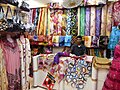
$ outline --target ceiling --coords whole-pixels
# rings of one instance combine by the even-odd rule
[[[30,5],[30,8],[41,7],[45,7],[47,3],[52,2],[59,2],[57,1],[61,2],[63,0],[23,0],[26,2]],[[21,0],[17,0],[21,3],[23,1]]]

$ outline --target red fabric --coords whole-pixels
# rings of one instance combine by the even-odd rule
[[[115,1],[113,8],[113,15],[114,25],[117,26],[118,24],[119,22],[120,24],[120,1],[116,2]]]
[[[114,58],[112,62],[112,64],[110,68],[109,72],[106,79],[104,83],[104,85],[102,89],[103,90],[120,90],[120,45],[116,45],[114,54]]]
[[[33,9],[32,18],[32,24],[34,22],[36,13],[36,9]]]

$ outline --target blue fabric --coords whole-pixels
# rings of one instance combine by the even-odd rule
[[[59,46],[64,46],[65,36],[60,36],[59,39]]]
[[[120,39],[120,30],[118,29],[116,28],[118,27],[112,27],[112,32],[111,32],[109,41],[108,45],[108,49],[113,50],[114,50],[114,49],[116,45]]]
[[[68,35],[64,37],[66,38],[65,39],[64,46],[71,46],[71,42],[72,36]]]

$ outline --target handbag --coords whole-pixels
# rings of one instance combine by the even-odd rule
[[[2,6],[0,6],[0,12],[1,10],[0,15],[0,31],[5,31],[6,29],[7,27],[8,29],[8,25],[7,22],[4,17],[4,11]]]
[[[6,31],[11,31],[9,32],[13,31],[13,16],[12,18],[8,18],[8,15],[9,11],[12,17],[12,11],[10,6],[7,6],[6,19],[7,19],[8,29],[7,27]]]
[[[9,4],[15,5],[13,6],[18,6],[19,4],[18,0],[7,0],[5,1]]]
[[[0,20],[4,18],[4,11],[2,6],[0,6]]]

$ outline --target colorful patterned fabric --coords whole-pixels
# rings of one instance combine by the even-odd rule
[[[20,51],[20,55],[21,69],[21,80],[22,90],[29,90],[29,67],[31,60],[31,52],[29,40],[27,38],[23,38],[23,42],[25,40],[25,43],[22,43],[22,41],[19,39],[17,39],[17,42],[19,46]]]
[[[99,36],[92,36],[91,45],[91,47],[99,47]]]
[[[96,7],[96,22],[95,20],[96,24],[96,28],[95,33],[96,36],[100,36],[101,28],[101,17],[102,11],[102,7]]]
[[[114,3],[113,10],[113,16],[114,22],[114,26],[117,26],[120,22],[120,1],[118,1]]]
[[[86,21],[85,28],[85,36],[89,36],[90,34],[90,11],[91,13],[90,7],[86,7],[86,17],[85,21],[86,19],[85,23]]]
[[[66,31],[67,29],[66,34],[68,35],[72,35],[76,36],[78,34],[77,23],[78,22],[77,17],[77,10],[75,9],[69,9],[71,10],[67,10],[67,17],[68,15],[67,20],[67,26]]]
[[[80,9],[80,35],[83,36],[84,36],[85,32],[85,9],[86,8],[82,7]]]
[[[37,34],[40,35],[46,35],[46,29],[47,25],[46,27],[47,23],[47,8],[43,8],[39,9],[40,14],[39,12],[39,18],[38,22],[39,20],[37,27]]]
[[[106,27],[107,17],[107,5],[106,5],[102,7],[102,11],[101,20],[101,36],[105,36],[106,34],[105,29],[106,31]]]
[[[112,27],[112,32],[111,32],[109,41],[108,45],[108,49],[114,50],[114,49],[116,45],[120,39],[120,30],[118,29],[116,28],[118,27]]]
[[[71,60],[69,60],[68,67],[67,72],[66,70],[65,81],[69,84],[71,84],[71,87],[76,88],[79,90],[83,89],[87,80],[88,77],[91,76],[91,63],[87,62],[86,61],[81,59],[82,60],[79,59],[71,58]]]
[[[119,75],[120,77],[120,71],[119,67],[120,65],[120,45],[116,45],[114,53],[114,57],[112,61],[112,65],[110,66],[109,73],[108,73],[105,81],[103,86],[102,90],[120,90],[120,86],[119,88],[120,84],[120,80]]]
[[[113,4],[114,3],[111,3],[109,4],[108,5],[107,17],[107,21],[106,32],[106,36],[110,36],[110,33],[112,29],[112,21],[113,23],[112,19],[112,15],[113,11],[112,12]]]
[[[96,17],[95,11],[95,7],[91,7],[91,16],[90,29],[90,36],[95,36],[95,15]]]
[[[14,39],[14,42],[12,43],[6,40],[3,40],[2,43],[3,46],[2,46],[4,58],[5,59],[5,63],[7,75],[8,83],[8,90],[21,90],[20,77],[20,57],[19,48],[17,43]]]

